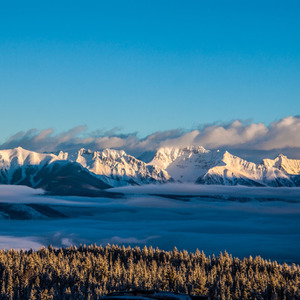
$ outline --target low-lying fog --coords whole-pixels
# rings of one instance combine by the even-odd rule
[[[51,244],[56,247],[83,244],[122,244],[141,247],[147,245],[171,251],[175,245],[178,249],[194,251],[198,248],[208,254],[217,254],[225,250],[239,257],[260,255],[264,258],[273,260],[300,263],[300,188],[265,188],[210,186],[171,184],[150,186],[116,188],[109,191],[123,193],[124,197],[118,199],[73,197],[56,197],[44,196],[42,190],[34,190],[27,187],[0,185],[0,248],[36,249],[43,245]]]

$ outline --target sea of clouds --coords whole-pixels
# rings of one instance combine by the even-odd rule
[[[208,254],[218,254],[222,251],[226,250],[236,256],[240,257],[260,255],[265,258],[290,263],[295,262],[300,264],[300,205],[300,188],[269,188],[225,187],[186,185],[177,185],[171,184],[140,187],[116,188],[111,191],[123,192],[124,196],[118,199],[74,197],[52,197],[44,196],[40,190],[34,190],[27,187],[7,186],[0,186],[0,203],[38,203],[47,205],[67,216],[68,218],[19,220],[0,219],[0,248],[35,249],[51,244],[56,247],[93,243],[105,245],[108,243],[143,247],[144,245],[156,247],[167,250],[172,250],[174,246],[182,250],[194,251],[198,248]],[[174,195],[184,195],[184,199],[173,197]]]

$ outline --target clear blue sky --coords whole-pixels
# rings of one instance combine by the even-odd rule
[[[148,0],[126,1],[12,1],[0,1],[0,102],[1,106],[0,137],[1,142],[19,130],[54,128],[57,132],[66,130],[78,125],[87,125],[90,131],[120,127],[124,133],[138,131],[142,137],[155,131],[177,128],[191,129],[205,123],[237,119],[268,123],[289,115],[300,114],[300,1],[213,1],[163,1]]]

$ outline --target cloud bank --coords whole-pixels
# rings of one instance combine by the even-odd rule
[[[260,187],[221,187],[184,184],[166,184],[168,185],[140,186],[113,189],[116,191],[121,190],[126,194],[126,199],[93,199],[82,197],[72,197],[76,204],[65,197],[52,198],[53,202],[51,207],[60,213],[65,214],[67,218],[46,219],[19,220],[0,219],[0,248],[15,248],[36,249],[50,244],[56,247],[85,244],[122,244],[141,247],[145,245],[170,250],[175,246],[181,250],[194,251],[198,248],[210,255],[226,250],[236,256],[242,257],[259,255],[265,258],[283,262],[299,264],[300,260],[300,202],[299,198],[300,190],[296,188],[286,188],[280,189]],[[35,203],[37,197],[40,204],[47,202],[48,197],[38,197],[33,189],[14,186],[9,187],[0,185],[0,195],[7,194],[11,196],[6,202],[14,204],[14,199],[18,199],[20,205],[25,197]],[[191,197],[190,201],[183,201],[148,195],[153,193],[153,187],[157,194],[202,195],[206,195],[201,200]],[[238,201],[224,201],[224,197],[234,195]],[[53,200],[70,202],[61,206]],[[277,201],[269,201],[275,197]],[[250,196],[251,200],[244,202]],[[212,194],[212,198],[206,197]]]
[[[295,158],[300,158],[300,116],[290,116],[273,122],[268,126],[263,123],[246,123],[239,120],[235,120],[227,124],[215,124],[209,125],[189,131],[178,129],[156,132],[144,138],[139,138],[138,133],[122,134],[118,134],[119,128],[115,128],[106,132],[100,130],[95,132],[88,132],[87,126],[79,126],[65,132],[55,133],[53,129],[49,128],[43,130],[33,129],[26,131],[21,131],[15,134],[0,146],[1,149],[7,149],[20,146],[30,150],[42,152],[55,152],[61,150],[67,151],[76,150],[83,147],[95,150],[108,148],[123,149],[127,152],[134,155],[139,155],[146,151],[155,151],[161,147],[168,147],[173,146],[180,147],[201,145],[208,149],[231,149],[237,152],[241,151],[246,154],[250,152],[255,153],[273,153],[275,155],[282,150],[283,153]]]

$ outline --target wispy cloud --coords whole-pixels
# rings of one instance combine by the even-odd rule
[[[49,128],[44,130],[32,129],[25,132],[21,131],[15,134],[0,146],[1,149],[12,148],[20,146],[27,149],[44,152],[63,150],[68,151],[77,149],[83,147],[95,150],[107,148],[123,149],[128,152],[136,155],[146,151],[154,151],[161,147],[168,146],[182,146],[201,145],[209,149],[223,148],[234,149],[239,149],[258,151],[271,151],[275,149],[288,149],[290,154],[300,156],[300,116],[290,116],[285,118],[275,121],[268,125],[261,123],[252,123],[235,120],[227,124],[213,124],[209,125],[189,131],[178,129],[156,132],[144,138],[139,138],[137,132],[126,134],[120,134],[120,128],[114,128],[108,131],[104,131],[100,129],[94,132],[88,132],[87,126],[78,126],[65,132],[55,133],[53,129]]]

